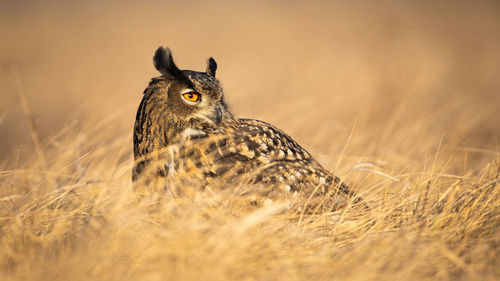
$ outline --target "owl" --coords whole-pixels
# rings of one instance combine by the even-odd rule
[[[235,118],[226,105],[221,85],[215,77],[217,65],[213,58],[209,58],[205,72],[181,70],[175,65],[170,49],[161,47],[154,54],[154,66],[162,75],[152,79],[146,89],[137,112],[133,135],[134,147],[134,156],[133,181],[135,190],[160,190],[172,196],[180,196],[206,190],[232,189],[239,194],[258,194],[259,198],[284,199],[306,208],[326,208],[333,209],[343,205],[353,194],[341,180],[322,167],[311,155],[288,135],[274,126],[260,120]]]

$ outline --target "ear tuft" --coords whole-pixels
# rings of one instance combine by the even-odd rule
[[[208,60],[207,64],[206,73],[214,77],[215,77],[216,74],[217,64],[216,62],[211,56]]]
[[[169,48],[159,47],[156,51],[153,59],[155,68],[161,73],[164,74],[171,75],[175,77],[177,77],[182,76],[182,72],[175,64],[173,60],[172,53]]]

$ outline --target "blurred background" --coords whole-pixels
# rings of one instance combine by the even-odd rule
[[[500,148],[500,1],[425,0],[421,1],[196,1],[52,1],[0,0],[0,280],[383,280],[499,280],[500,210],[499,200]],[[218,62],[217,76],[224,88],[226,99],[235,116],[265,120],[287,132],[327,168],[340,177],[368,203],[371,210],[327,212],[315,216],[277,215],[283,204],[254,209],[248,197],[208,191],[188,198],[150,197],[140,201],[132,189],[132,132],[136,111],[149,80],[158,75],[151,59],[158,46],[170,46],[179,68],[203,71],[210,55]]]
[[[195,1],[4,1],[0,2],[0,156],[3,168],[21,168],[23,159],[32,154],[33,148],[28,121],[32,118],[42,145],[57,146],[57,136],[70,129],[83,134],[83,129],[107,119],[108,124],[102,128],[117,138],[131,138],[136,109],[149,79],[158,75],[152,64],[153,53],[159,45],[170,47],[179,68],[203,71],[208,57],[213,56],[218,64],[217,77],[223,84],[227,101],[236,116],[266,120],[289,133],[329,168],[335,168],[341,154],[352,163],[367,158],[394,155],[420,160],[422,152],[434,151],[442,139],[451,146],[472,149],[497,149],[500,126],[500,1]],[[26,98],[31,117],[25,114],[20,103],[22,95]]]

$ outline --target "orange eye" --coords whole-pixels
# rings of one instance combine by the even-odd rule
[[[197,102],[199,100],[200,96],[201,95],[195,92],[187,92],[189,93],[184,93],[183,96],[185,99],[191,102]]]

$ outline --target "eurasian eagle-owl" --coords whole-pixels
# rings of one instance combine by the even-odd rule
[[[137,113],[134,129],[134,158],[133,179],[136,189],[162,190],[173,196],[179,196],[189,191],[201,191],[207,189],[233,189],[241,193],[257,193],[264,198],[277,199],[291,199],[300,204],[306,203],[312,208],[322,204],[323,208],[333,209],[345,203],[352,194],[344,183],[325,169],[304,149],[283,131],[265,122],[259,120],[234,118],[226,105],[222,88],[215,76],[217,65],[214,59],[210,57],[205,73],[188,70],[180,70],[174,63],[171,52],[168,48],[159,47],[153,58],[155,68],[161,73],[160,77],[153,78],[146,89]]]

